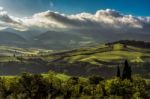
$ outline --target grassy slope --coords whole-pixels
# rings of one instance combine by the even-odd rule
[[[53,76],[53,77],[62,81],[67,81],[70,77],[71,76],[59,73],[49,72],[50,73],[46,73],[42,74],[43,78],[50,79],[51,76]],[[21,76],[17,75],[19,76],[1,76],[4,80],[5,78],[5,82],[9,84],[15,80],[16,78],[16,80]],[[85,77],[84,79],[86,79]]]
[[[136,48],[138,47],[129,46],[125,47],[121,44],[116,44],[112,46],[100,45],[101,46],[88,47],[77,49],[69,51],[56,53],[41,57],[45,60],[50,61],[54,61],[59,62],[60,60],[62,61],[66,61],[70,63],[78,62],[79,61],[84,62],[88,62],[92,64],[101,65],[114,62],[119,62],[124,59],[127,59],[132,62],[137,62],[137,63],[141,62],[150,61],[150,49]],[[34,55],[38,56],[40,52],[51,51],[49,50],[32,49],[28,49],[18,48],[14,47],[0,46],[0,60],[1,62],[10,61],[17,61],[17,60],[14,56],[13,58],[14,53],[16,55],[24,55],[22,56]],[[8,55],[6,56],[2,56],[3,54]]]
[[[70,51],[66,52],[59,53],[50,55],[50,56],[45,57],[45,59],[53,61],[55,60],[56,61],[62,60],[66,61],[70,63],[78,62],[79,61],[84,62],[88,62],[92,64],[100,65],[105,63],[120,62],[122,60],[127,59],[132,62],[136,63],[147,62],[145,61],[150,61],[150,50],[148,49],[138,48],[131,46],[124,47],[122,44],[116,44],[112,46],[105,46],[105,45],[93,47],[87,48],[83,48]]]
[[[114,63],[120,64],[122,60],[127,59],[131,61],[131,62],[142,63],[148,61],[146,62],[150,62],[150,49],[136,48],[138,47],[129,46],[125,47],[121,44],[116,44],[112,46],[105,45],[101,45],[92,47],[86,47],[63,52],[53,53],[49,52],[41,56],[39,53],[33,54],[30,57],[30,54],[26,54],[29,53],[33,53],[39,50],[34,49],[24,49],[12,47],[0,46],[0,53],[2,49],[6,51],[7,52],[8,50],[12,51],[11,53],[13,53],[14,51],[26,52],[23,56],[24,59],[29,58],[33,58],[36,57],[41,58],[50,62],[60,63],[61,64],[61,61],[66,61],[70,63],[81,62],[89,62],[89,63],[98,65],[100,65],[93,68],[99,69],[101,65],[112,66],[118,66]],[[92,65],[88,65],[91,66],[84,69],[83,64],[82,66],[77,67],[76,67],[78,64],[72,67],[71,69],[66,66],[66,64],[64,64],[66,67],[64,67],[67,72],[68,69],[69,73],[67,74],[79,74],[79,72],[75,73],[77,72],[74,73],[74,71],[79,71],[79,70],[87,72],[88,71],[89,73],[89,74],[94,72],[95,73],[104,75],[108,76],[105,72],[115,72],[113,71],[114,69],[111,71],[110,70],[110,69],[102,69],[102,71],[92,70]],[[12,54],[12,56],[1,56],[0,54],[0,62],[17,61],[19,61],[16,56],[15,58]],[[31,60],[36,63],[34,64],[28,65],[28,61],[30,63],[31,61],[26,60],[22,63],[27,62],[25,64],[34,68],[35,68],[34,65],[38,67],[34,70],[38,70],[46,67],[44,67],[47,62],[44,65],[39,63],[40,64],[36,65],[37,64],[36,60]],[[67,76],[62,74],[57,74],[56,77],[61,79],[65,79],[69,78]],[[57,73],[57,66],[54,65],[56,70]],[[43,74],[44,77],[48,76],[46,75],[48,74]],[[144,70],[144,73],[147,73],[148,70],[146,69],[147,71],[145,72]],[[5,69],[8,71],[9,67]],[[9,66],[12,66],[12,63],[11,65],[11,62]],[[6,64],[6,68],[8,66],[8,64]],[[25,66],[24,66],[24,68],[29,68]],[[2,69],[3,67],[3,62],[2,64]],[[88,73],[85,73],[85,75],[88,74]],[[62,63],[62,65],[59,66],[63,66],[63,65]],[[64,70],[60,71],[63,72]],[[103,71],[105,71],[104,74]],[[111,75],[112,77],[113,73]],[[59,69],[58,70],[60,73]],[[143,70],[142,72],[143,75]],[[27,56],[29,55],[29,57]],[[14,65],[15,66],[15,62]],[[19,64],[18,66],[20,66]],[[17,66],[16,68],[18,68]],[[22,68],[22,65],[21,66]],[[52,66],[53,68],[53,65]],[[12,69],[11,70],[12,72]],[[139,71],[138,72],[139,74]]]
[[[14,55],[17,56],[21,56],[25,57],[30,56],[31,57],[32,56],[36,56],[42,53],[51,53],[52,51],[52,50],[38,49],[28,49],[15,47],[7,46],[0,46],[0,62],[14,61],[18,61],[16,57],[14,57]]]

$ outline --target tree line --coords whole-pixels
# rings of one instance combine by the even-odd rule
[[[149,49],[150,47],[150,42],[139,41],[133,40],[122,40],[114,42],[110,43],[107,43],[107,45],[110,45],[118,43],[126,45],[135,46],[136,47],[145,48]]]
[[[112,79],[105,79],[97,75],[90,76],[86,78],[84,77],[74,77],[72,76],[67,79],[63,80],[55,76],[57,73],[53,72],[49,72],[46,77],[40,74],[36,74],[24,73],[20,76],[14,77],[13,79],[9,80],[3,77],[0,78],[0,99],[57,99],[55,98],[62,99],[69,99],[73,98],[78,99],[101,99],[105,98],[114,99],[118,98],[129,99],[136,99],[138,98],[149,99],[149,93],[147,87],[148,86],[145,81],[144,79],[137,75],[135,76],[132,75],[131,67],[128,62],[127,59],[124,63],[124,68],[121,76],[120,68],[118,67],[116,75],[116,77]]]

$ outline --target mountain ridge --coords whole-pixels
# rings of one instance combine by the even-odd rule
[[[0,31],[1,39],[3,39],[4,40],[5,38],[5,41],[4,44],[9,45],[17,46],[21,47],[24,46],[28,48],[43,48],[55,50],[65,50],[69,49],[78,48],[85,46],[93,45],[98,44],[102,44],[110,42],[112,42],[120,40],[135,40],[146,41],[150,42],[150,38],[149,40],[150,35],[146,34],[127,33],[113,33],[113,35],[110,33],[85,33],[65,31],[60,32],[56,31],[39,32],[35,31],[20,31],[8,28],[9,29],[2,30]],[[21,41],[21,39],[24,41],[21,45],[19,45],[20,41],[14,41],[16,40],[11,38],[13,38],[12,35],[15,35],[17,40],[20,38]],[[7,36],[3,37],[4,33],[6,35],[7,33]],[[0,43],[1,44],[3,44],[3,41],[1,40]],[[5,43],[6,41],[9,43]],[[10,42],[14,42],[13,44]],[[10,34],[11,36],[9,36]]]

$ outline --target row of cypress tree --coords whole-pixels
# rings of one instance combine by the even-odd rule
[[[128,62],[129,61],[125,60],[124,65],[123,71],[121,76],[121,73],[119,65],[117,68],[117,75],[116,76],[122,79],[122,80],[127,79],[131,80],[132,72],[131,67]]]

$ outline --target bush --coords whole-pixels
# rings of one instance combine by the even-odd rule
[[[149,94],[146,89],[146,85],[145,81],[141,77],[137,75],[132,77],[132,81],[127,79],[123,80],[119,78],[117,78],[109,80],[105,80],[98,76],[92,76],[88,79],[76,77],[71,77],[67,80],[62,80],[57,78],[55,74],[56,73],[49,73],[49,75],[43,78],[43,77],[44,76],[35,74],[23,73],[22,75],[13,79],[11,80],[13,81],[9,82],[9,85],[7,79],[0,78],[0,99],[52,99],[59,98],[68,99],[73,98],[82,99],[86,98],[87,99],[104,99],[102,98],[109,99],[118,99],[123,98],[127,99],[134,98],[132,99],[140,98],[149,99]]]
[[[148,92],[146,92],[146,88],[144,87],[146,87],[146,83],[145,82],[142,78],[138,77],[133,77],[133,80],[131,81],[126,79],[124,80],[118,79],[114,79],[111,83],[110,90],[109,94],[111,95],[122,96],[126,99],[127,97],[127,99],[132,97],[135,98],[139,98],[144,97],[142,98],[148,99]]]
[[[105,80],[101,77],[99,76],[92,76],[88,78],[90,79],[89,80],[90,84],[95,84],[96,85],[100,83],[98,82]]]

